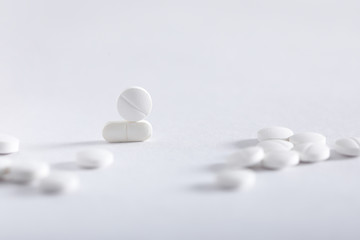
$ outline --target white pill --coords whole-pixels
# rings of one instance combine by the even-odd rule
[[[87,149],[89,150],[84,150],[77,153],[77,163],[79,167],[86,168],[101,168],[106,167],[112,164],[114,160],[114,156],[113,155],[110,151],[103,149]]]
[[[238,151],[234,153],[229,157],[228,162],[229,165],[235,167],[248,167],[253,166],[257,164],[263,160],[264,156],[264,152],[262,148],[258,147],[254,146],[256,147],[249,147],[241,149]]]
[[[287,128],[283,127],[267,127],[269,128],[264,128],[258,131],[257,135],[259,141],[270,140],[275,139],[284,140],[288,140],[289,137],[293,135],[293,131]]]
[[[76,191],[79,187],[79,181],[77,176],[73,174],[64,172],[52,172],[50,175],[45,178],[40,182],[39,187],[40,191],[45,192],[43,193],[53,194],[68,193]]]
[[[10,165],[10,169],[8,171],[3,177],[5,180],[20,183],[25,183],[30,182],[44,178],[49,174],[50,168],[48,164],[43,162],[31,161],[15,161]]]
[[[294,151],[275,151],[269,153],[265,155],[265,157],[263,161],[263,166],[270,169],[282,169],[288,167],[294,166],[298,164],[299,164],[299,156],[298,152]]]
[[[112,143],[121,142],[131,142],[144,141],[151,137],[152,133],[152,127],[150,123],[144,120],[142,121],[136,122],[118,121],[110,122],[106,124],[103,130],[103,138],[107,141]]]
[[[359,156],[360,154],[360,138],[350,137],[346,138],[344,138],[340,139],[335,142],[335,150],[339,153],[343,155],[350,156]]]
[[[306,143],[321,143],[326,144],[326,137],[318,133],[312,132],[306,132],[302,133],[297,133],[290,137],[289,141],[293,143],[295,145]]]
[[[8,154],[18,152],[19,148],[19,139],[17,139],[17,138],[7,134],[0,134],[0,154]]]
[[[282,140],[267,140],[265,141],[259,142],[257,146],[262,148],[264,151],[266,153],[274,151],[290,151],[294,146],[293,144],[288,141]]]
[[[231,169],[227,169],[220,171],[217,175],[217,184],[220,188],[227,189],[231,189],[238,188],[242,190],[247,190],[251,188],[255,185],[256,181],[256,176],[254,172],[250,170],[246,169],[237,170]]]
[[[152,100],[150,94],[144,89],[140,87],[133,87],[126,90],[119,96],[117,105],[119,114],[126,120],[131,121],[139,121],[143,119],[150,114],[152,107]]]
[[[6,157],[1,157],[0,160],[0,177],[1,177],[9,172],[11,164],[12,163],[10,159]]]
[[[330,149],[326,144],[320,143],[302,143],[304,144],[299,144],[295,146],[294,150],[298,152],[299,152],[301,162],[318,162],[327,160],[330,156]]]

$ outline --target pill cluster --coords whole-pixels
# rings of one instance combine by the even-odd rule
[[[217,173],[216,182],[220,188],[231,189],[237,188],[242,189],[248,189],[255,185],[256,179],[255,173],[251,168],[261,167],[273,170],[279,170],[298,165],[300,162],[309,163],[321,162],[330,158],[331,151],[326,142],[326,137],[318,133],[310,132],[298,133],[294,134],[292,130],[284,127],[268,127],[258,131],[257,135],[258,143],[256,146],[252,146],[241,149],[231,155],[227,160],[226,167]],[[336,141],[334,147],[335,151],[342,155],[354,157],[360,155],[360,138],[344,138]]]
[[[152,126],[148,121],[142,120],[150,114],[152,107],[152,100],[150,94],[144,89],[140,87],[132,87],[125,90],[119,97],[117,103],[117,107],[119,114],[127,121],[112,121],[107,123],[103,129],[102,133],[103,137],[106,141],[111,143],[124,142],[133,142],[144,141],[150,138],[152,134]]]

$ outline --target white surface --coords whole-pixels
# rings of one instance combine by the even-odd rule
[[[30,188],[0,183],[1,208],[0,239],[75,239],[152,239],[161,240],[206,239],[210,240],[267,239],[360,239],[360,159],[335,155],[328,161],[318,164],[304,164],[281,172],[257,171],[257,185],[249,192],[222,192],[212,187],[214,172],[230,153],[241,147],[256,144],[256,130],[271,125],[287,126],[296,132],[315,131],[326,135],[330,143],[343,136],[360,136],[359,90],[360,84],[360,26],[360,1],[196,1],[20,1],[0,0],[0,70],[1,92],[0,132],[7,132],[20,138],[22,150],[13,157],[25,160],[37,159],[46,161],[57,169],[73,170],[78,174],[83,187],[74,195],[50,197],[36,194]],[[147,119],[153,125],[154,134],[150,141],[141,143],[107,144],[102,140],[101,131],[107,120],[119,120],[115,102],[123,89],[134,85],[145,87],[153,97],[153,111]],[[101,147],[113,151],[117,160],[112,167],[98,171],[76,170],[73,166],[75,152],[90,147]]]
[[[118,99],[117,104],[118,112],[125,120],[130,121],[138,121],[142,120],[150,114],[152,107],[152,100],[150,94],[144,89],[140,87],[131,87],[122,92]]]

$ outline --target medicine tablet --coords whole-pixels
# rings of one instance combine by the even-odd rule
[[[294,146],[291,142],[283,140],[265,140],[267,141],[263,141],[257,144],[257,146],[262,148],[264,151],[266,153],[274,151],[290,151]]]
[[[119,96],[117,104],[119,114],[126,120],[131,121],[139,121],[143,119],[150,114],[152,107],[152,100],[150,94],[144,89],[140,87],[133,87],[126,90]]]
[[[151,137],[152,133],[152,127],[150,123],[144,120],[142,121],[136,122],[118,121],[110,122],[106,124],[103,130],[103,138],[107,141],[112,143],[121,142],[131,142],[144,141]]]
[[[295,134],[289,138],[289,141],[293,143],[295,145],[306,143],[321,143],[326,144],[326,137],[318,133],[312,132],[305,132],[303,133],[299,133]]]
[[[101,168],[106,167],[112,164],[114,160],[114,156],[113,155],[110,151],[103,149],[91,149],[87,150],[81,151],[77,153],[77,163],[79,167],[86,168]]]
[[[19,141],[17,138],[7,134],[0,134],[0,154],[8,154],[18,152],[19,148]]]
[[[11,160],[9,158],[5,157],[1,157],[0,160],[0,177],[1,177],[9,172],[11,164]]]
[[[79,187],[79,181],[77,176],[73,174],[64,172],[52,172],[49,176],[40,181],[39,187],[40,191],[41,191],[48,194],[53,194],[68,193],[76,191]]]
[[[248,147],[240,150],[231,155],[228,160],[228,164],[231,166],[236,167],[248,167],[253,166],[257,164],[263,160],[264,156],[264,152],[262,148],[256,146],[254,147]]]
[[[220,188],[227,189],[233,189],[238,188],[242,190],[247,190],[251,188],[255,185],[256,181],[256,176],[254,172],[250,170],[246,169],[237,170],[231,169],[226,169],[221,171],[220,171],[217,176],[217,184]]]
[[[265,157],[263,161],[263,166],[270,169],[282,169],[288,167],[294,166],[298,164],[299,164],[299,156],[298,152],[294,151],[275,151],[269,153],[265,155]]]
[[[360,154],[360,138],[350,137],[346,138],[344,138],[340,139],[335,142],[335,150],[339,153],[343,155],[350,156],[359,156]]]
[[[301,162],[318,162],[327,160],[330,156],[330,149],[326,144],[320,143],[305,143],[297,145],[296,145],[294,149],[295,151],[299,152]]]
[[[258,140],[261,141],[275,139],[284,140],[288,140],[289,137],[293,135],[293,131],[287,128],[283,127],[267,127],[269,128],[264,128],[258,131],[257,136],[258,136]]]
[[[30,182],[41,179],[45,177],[49,174],[50,168],[48,164],[43,162],[31,161],[14,161],[10,166],[8,173],[7,173],[3,176],[5,180],[20,183],[25,183]]]

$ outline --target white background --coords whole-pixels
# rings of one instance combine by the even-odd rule
[[[296,132],[315,131],[325,134],[330,144],[341,136],[360,136],[360,1],[306,1],[196,1],[0,1],[0,131],[15,135],[21,139],[21,151],[11,157],[16,161],[39,160],[49,162],[54,169],[75,172],[81,179],[81,190],[75,194],[63,196],[44,196],[31,187],[0,182],[0,240],[125,239],[167,240],[202,239],[212,240],[265,239],[360,239],[360,159],[348,159],[335,155],[329,161],[319,164],[308,164],[282,171],[259,171],[256,188],[246,192],[217,190],[213,185],[214,175],[229,154],[242,147],[253,144],[258,128],[275,125],[288,126]],[[153,111],[147,119],[153,124],[154,134],[149,141],[142,143],[107,144],[101,138],[102,128],[107,121],[120,119],[116,109],[116,98],[126,88],[137,84],[147,89],[153,96]],[[110,168],[99,170],[81,170],[74,167],[74,157],[77,151],[89,147],[102,147],[114,152],[117,161]]]

